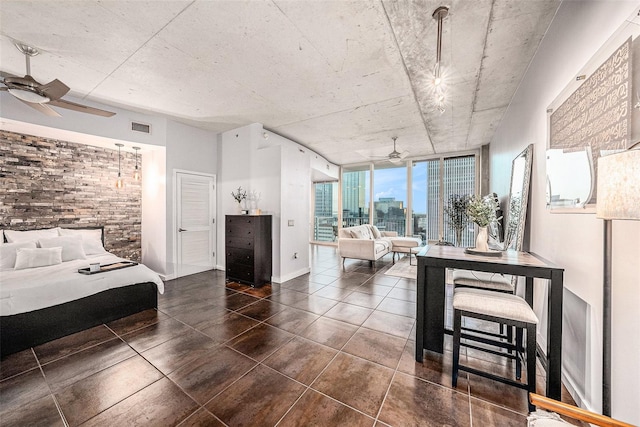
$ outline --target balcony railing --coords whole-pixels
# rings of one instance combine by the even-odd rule
[[[325,242],[333,242],[337,240],[338,228],[338,220],[337,216],[330,216],[326,217],[314,217],[314,241]],[[438,240],[438,236],[427,235],[427,231],[423,228],[414,226],[414,230],[410,233],[406,233],[406,223],[404,219],[388,219],[378,221],[375,225],[381,231],[393,231],[397,232],[399,236],[409,235],[414,236],[420,236],[424,242],[431,240]],[[475,245],[475,231],[472,224],[463,230],[461,246],[466,247]],[[342,228],[361,225],[369,223],[369,217],[345,217],[342,221]],[[444,234],[444,240],[455,244],[455,235],[453,230],[447,229]]]

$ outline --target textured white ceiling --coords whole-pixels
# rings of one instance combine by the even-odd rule
[[[338,164],[357,163],[392,152],[392,136],[398,136],[398,151],[408,151],[410,158],[472,149],[489,142],[559,4],[560,0],[449,0],[450,12],[444,23],[443,61],[448,77],[447,110],[441,115],[431,103],[430,76],[435,62],[436,22],[431,15],[441,1],[298,0],[92,1],[21,1],[3,0],[0,4],[0,70],[8,74],[25,75],[24,58],[13,46],[14,40],[33,45],[43,52],[32,60],[32,75],[41,83],[57,78],[71,87],[71,95],[129,109],[165,115],[209,130],[222,131],[255,122],[263,123],[266,128],[301,143]]]

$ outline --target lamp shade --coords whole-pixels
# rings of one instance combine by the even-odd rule
[[[640,220],[640,150],[634,149],[598,158],[597,196],[596,217],[613,220]]]

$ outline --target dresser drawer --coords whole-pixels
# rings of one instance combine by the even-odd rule
[[[235,280],[248,283],[254,283],[254,270],[253,266],[249,266],[238,264],[235,264],[226,266],[226,278],[230,280]]]
[[[245,224],[239,223],[232,224],[226,224],[226,231],[225,235],[228,237],[232,236],[236,237],[245,238],[249,238],[253,239],[255,234],[254,228],[249,225]]]
[[[241,216],[227,216],[225,220],[225,228],[227,233],[240,234],[245,234],[252,233],[256,220],[249,216],[239,215]]]
[[[253,267],[254,263],[254,254],[253,250],[249,249],[238,248],[232,247],[227,246],[226,251],[226,265],[237,264],[247,265]]]
[[[232,248],[249,249],[253,250],[254,246],[254,239],[251,237],[227,236],[226,236],[225,240],[225,244],[227,248]]]

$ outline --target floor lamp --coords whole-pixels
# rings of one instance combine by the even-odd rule
[[[612,243],[612,220],[640,220],[640,150],[635,149],[622,152],[598,158],[597,191],[597,217],[604,219],[603,309],[603,369],[602,410],[604,415],[611,416],[611,303]]]

